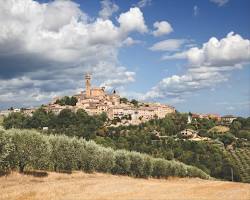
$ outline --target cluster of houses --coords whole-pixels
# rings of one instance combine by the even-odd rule
[[[145,103],[139,102],[136,105],[131,102],[127,101],[121,101],[121,97],[119,96],[115,90],[111,93],[105,93],[105,87],[91,87],[91,77],[88,73],[85,76],[85,91],[81,91],[79,94],[73,95],[77,100],[76,105],[59,105],[57,100],[61,98],[54,98],[53,101],[44,107],[47,111],[51,111],[58,115],[63,109],[69,109],[73,111],[77,111],[79,109],[83,109],[90,115],[98,115],[105,112],[110,120],[116,120],[117,122],[115,126],[124,125],[137,125],[143,122],[145,122],[151,119],[158,118],[158,119],[163,118],[168,114],[176,112],[175,108],[171,106],[165,104],[157,103]],[[213,119],[224,122],[227,124],[232,122],[235,118],[234,116],[227,116],[221,117],[215,114],[191,114],[188,119],[189,123],[196,118],[200,118]],[[37,109],[33,108],[24,108],[20,109],[11,109],[0,112],[0,114],[5,116],[12,112],[22,112],[28,115],[32,115],[32,113]]]

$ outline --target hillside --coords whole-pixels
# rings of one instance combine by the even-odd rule
[[[223,126],[219,125],[221,126],[215,126],[208,130],[208,132],[214,132],[221,133],[225,133],[229,131],[230,130],[229,127]]]
[[[229,152],[230,158],[233,164],[238,171],[239,176],[242,182],[245,182],[250,183],[250,148],[248,147],[244,147],[246,148],[238,148],[234,150],[230,150]]]
[[[250,198],[250,184],[237,183],[217,181],[211,181],[194,178],[169,178],[168,180],[160,179],[137,179],[124,176],[117,176],[98,173],[94,174],[88,174],[81,172],[74,172],[71,174],[64,174],[49,172],[47,177],[36,177],[14,173],[6,177],[0,177],[0,200],[46,200],[50,199],[57,200],[76,200],[80,199],[97,200],[103,200],[144,199],[150,200],[151,199],[157,200],[162,199],[166,200],[181,199],[185,196],[185,199],[191,200],[195,199],[212,200],[246,200]]]

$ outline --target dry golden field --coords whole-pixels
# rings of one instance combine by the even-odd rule
[[[250,184],[236,183],[219,181],[203,180],[195,178],[169,178],[168,180],[148,179],[139,179],[123,176],[117,176],[97,173],[93,174],[88,174],[80,172],[75,172],[71,174],[56,173],[50,172],[46,176],[39,177],[32,175],[21,175],[17,173],[13,173],[5,177],[0,177],[0,200],[83,200],[150,200],[221,200],[250,200]]]

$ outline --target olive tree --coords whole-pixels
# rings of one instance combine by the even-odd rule
[[[14,144],[13,144],[11,139],[9,135],[8,135],[2,130],[0,130],[0,173],[4,173],[9,171],[10,169],[10,156],[14,149]]]
[[[25,167],[28,165],[31,167],[38,169],[44,169],[48,167],[50,154],[50,149],[51,151],[50,145],[46,137],[36,131],[32,130],[23,130],[13,129],[9,131],[8,132],[12,139],[14,146],[14,150],[11,154],[11,156],[12,164],[17,166],[18,167],[20,172],[24,172]]]

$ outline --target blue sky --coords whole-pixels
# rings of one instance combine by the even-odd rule
[[[123,95],[132,98],[137,98],[144,101],[158,101],[172,105],[182,112],[188,112],[230,114],[250,117],[250,26],[248,22],[250,18],[250,1],[246,0],[137,0],[123,0],[44,1],[15,0],[16,2],[8,3],[0,2],[0,109],[5,109],[11,106],[15,107],[37,105],[48,102],[52,97],[77,93],[84,87],[83,74],[88,71],[93,74],[94,84],[106,86],[108,90],[115,88]]]

